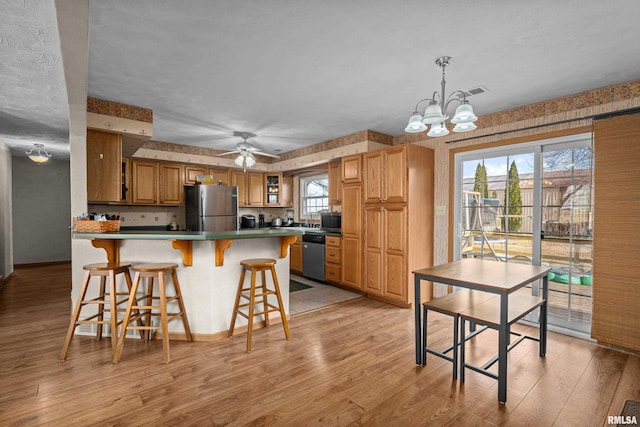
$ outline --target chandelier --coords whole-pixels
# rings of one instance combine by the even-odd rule
[[[52,155],[47,152],[43,144],[35,143],[30,150],[25,152],[31,160],[37,163],[43,163],[49,160]]]
[[[437,59],[435,63],[442,68],[442,73],[441,92],[435,91],[431,98],[427,98],[418,102],[404,132],[413,133],[424,132],[430,126],[427,136],[434,137],[444,136],[450,133],[445,123],[450,118],[445,114],[450,103],[454,101],[461,102],[455,112],[454,116],[450,121],[455,124],[453,132],[463,132],[472,131],[478,127],[473,124],[477,119],[472,107],[466,99],[466,95],[463,91],[457,90],[453,92],[446,98],[445,87],[446,83],[445,78],[445,69],[449,64],[452,58],[448,56],[444,56]],[[429,101],[429,105],[425,109],[424,115],[421,115],[418,110],[419,105],[425,101]]]
[[[255,165],[256,161],[255,156],[248,150],[244,149],[240,149],[239,156],[233,161],[237,166],[242,167],[244,172],[246,172],[246,167],[250,168]]]

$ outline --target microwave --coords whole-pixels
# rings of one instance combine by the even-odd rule
[[[330,232],[334,232],[341,233],[341,212],[332,212],[330,213],[321,213],[320,217],[321,219],[321,229]]]

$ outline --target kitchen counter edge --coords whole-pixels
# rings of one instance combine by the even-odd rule
[[[72,237],[76,239],[121,239],[119,240],[132,239],[161,240],[207,240],[230,239],[262,238],[300,235],[304,234],[304,230],[287,228],[289,229],[279,229],[255,230],[257,229],[217,232],[181,231],[125,231],[98,233],[85,233],[73,232]]]

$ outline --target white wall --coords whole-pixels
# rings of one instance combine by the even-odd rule
[[[12,177],[13,257],[14,264],[21,264],[71,260],[70,214],[70,180],[69,161],[52,158],[45,163],[37,164],[25,157],[17,156],[13,158]]]
[[[4,143],[0,142],[0,276],[7,277],[13,270],[12,232],[12,187],[11,182],[12,160],[10,151]]]

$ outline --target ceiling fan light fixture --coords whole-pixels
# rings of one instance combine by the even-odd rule
[[[234,161],[235,164],[240,167],[243,167],[244,163],[245,156],[243,154],[239,154],[237,158]]]

